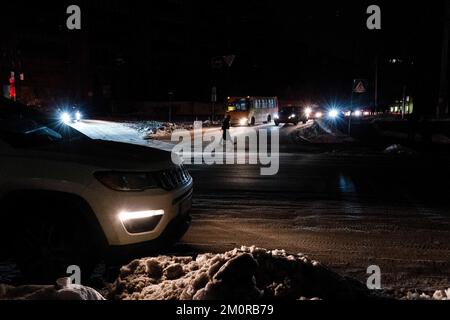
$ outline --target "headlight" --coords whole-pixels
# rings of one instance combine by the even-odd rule
[[[109,172],[98,172],[93,175],[99,180],[99,181],[107,187],[113,190],[118,191],[136,192],[154,188],[158,187],[156,182],[151,173],[131,173]]]
[[[277,114],[276,114],[273,116],[275,117],[273,118],[278,120],[279,119],[279,115]]]
[[[321,112],[317,112],[315,115],[315,117],[319,119],[323,117],[323,113]]]
[[[333,119],[337,118],[339,114],[339,111],[337,109],[333,109],[329,111],[329,117]]]
[[[356,112],[355,110],[354,116],[357,117],[361,117],[362,115],[362,111],[358,110]]]
[[[75,114],[75,118],[78,122],[79,121],[82,119],[82,115],[78,110]]]
[[[242,125],[243,126],[248,124],[248,120],[246,118],[242,118],[240,121],[240,125]]]
[[[65,112],[64,111],[61,115],[61,121],[66,124],[70,123],[72,119],[69,113]]]
[[[309,117],[311,115],[312,111],[313,110],[309,107],[307,108],[306,108],[304,112],[307,117]]]

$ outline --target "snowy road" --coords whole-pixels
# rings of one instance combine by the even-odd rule
[[[144,140],[141,134],[137,131],[121,123],[97,120],[85,120],[85,121],[73,124],[72,127],[93,139],[98,139],[102,140],[115,141],[152,147],[168,151],[172,151],[173,145],[165,142],[153,140]]]
[[[432,158],[410,158],[381,155],[375,156],[332,154],[325,153],[311,154],[290,151],[280,154],[280,173],[272,177],[259,176],[259,167],[246,165],[224,166],[192,166],[190,170],[195,179],[194,218],[193,226],[177,248],[180,252],[220,252],[242,245],[256,245],[270,249],[278,248],[308,254],[344,274],[365,280],[367,267],[371,265],[379,265],[382,271],[382,283],[384,288],[406,288],[439,289],[450,287],[450,203],[448,196],[450,189],[450,170],[447,159]],[[99,121],[87,121],[74,126],[92,138],[123,141],[171,150],[171,143],[159,141],[144,141],[137,132],[121,124]],[[290,144],[290,134],[296,130],[292,125],[279,128],[282,144]],[[245,133],[246,128],[237,128],[233,134]]]

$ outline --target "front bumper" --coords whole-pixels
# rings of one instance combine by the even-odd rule
[[[106,251],[105,258],[109,263],[119,263],[119,264],[128,262],[133,259],[149,256],[156,254],[160,254],[169,248],[184,236],[188,229],[191,223],[191,217],[189,212],[185,213],[185,214],[178,216],[170,222],[161,235],[156,239],[144,242],[129,245],[119,246],[109,246]]]
[[[95,181],[84,193],[83,197],[87,200],[93,211],[104,233],[108,247],[123,247],[145,243],[157,240],[167,233],[168,228],[174,229],[172,221],[177,221],[189,214],[192,201],[193,187],[192,178],[188,183],[177,189],[172,191],[167,191],[160,189],[148,190],[144,192],[119,192],[108,189],[99,182]],[[164,214],[154,229],[137,233],[130,233],[119,217],[120,213],[124,211],[145,211],[147,210],[164,210]]]

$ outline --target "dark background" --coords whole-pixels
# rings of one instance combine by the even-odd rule
[[[347,103],[350,99],[353,79],[368,79],[369,90],[364,103],[373,104],[375,67],[378,58],[379,82],[379,106],[385,107],[403,94],[404,85],[415,100],[417,113],[434,113],[440,82],[442,37],[445,14],[445,1],[307,1],[254,0],[236,1],[212,0],[109,1],[92,0],[88,1],[41,1],[37,3],[18,1],[2,3],[0,15],[0,82],[7,85],[9,71],[24,72],[25,78],[20,93],[24,102],[50,106],[66,101],[87,104],[97,111],[108,110],[111,101],[166,101],[170,99],[181,101],[211,101],[211,87],[217,86],[220,101],[229,95],[253,95],[276,96],[286,100]],[[69,31],[66,27],[66,7],[71,4],[78,4],[82,10],[82,31]],[[382,8],[382,30],[371,31],[366,28],[366,8],[373,3]],[[225,55],[237,55],[231,68],[211,68],[211,58]],[[389,63],[393,58],[398,59],[403,63]]]

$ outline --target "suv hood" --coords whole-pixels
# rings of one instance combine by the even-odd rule
[[[54,144],[34,149],[33,150],[33,155],[39,158],[43,158],[52,161],[72,162],[90,165],[104,169],[115,170],[127,170],[136,171],[140,170],[149,171],[161,170],[169,167],[173,164],[170,152],[148,147],[123,143],[99,140],[84,139],[75,141]]]

